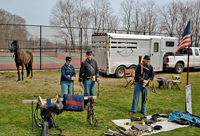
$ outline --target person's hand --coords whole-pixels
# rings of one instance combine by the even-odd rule
[[[143,85],[144,85],[148,84],[148,80],[143,80]]]
[[[73,76],[71,79],[71,80],[75,80],[77,78]]]
[[[97,81],[100,81],[102,79],[98,78],[97,77]]]
[[[83,82],[80,82],[80,85],[83,89]]]

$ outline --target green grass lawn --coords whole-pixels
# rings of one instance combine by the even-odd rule
[[[43,98],[52,98],[56,96],[56,94],[60,94],[60,71],[56,70],[50,71],[34,71],[32,79],[25,77],[23,81],[17,82],[17,72],[0,73],[0,136],[36,136],[40,135],[42,129],[37,127],[35,123],[32,131],[31,104],[22,104],[22,100],[35,99],[32,95],[35,94],[39,95]],[[125,82],[124,78],[116,78],[112,76],[108,77],[101,77],[102,81],[100,83],[100,97],[95,100],[98,104],[95,108],[95,115],[97,119],[104,118],[104,124],[99,127],[94,128],[90,127],[86,127],[86,118],[87,112],[64,112],[58,116],[54,117],[56,125],[57,125],[61,128],[66,128],[62,133],[73,136],[94,136],[99,135],[106,131],[108,126],[115,126],[111,120],[118,119],[124,119],[132,117],[129,113],[131,109],[133,93],[133,90],[129,88],[124,88]],[[163,96],[159,96],[149,91],[147,105],[147,114],[150,115],[157,113],[170,114],[174,110],[185,111],[185,103],[186,71],[185,73],[180,74],[182,83],[180,86],[181,90],[171,90],[161,88],[156,90]],[[199,81],[200,71],[196,71],[194,72],[190,72],[189,81],[192,87],[192,102],[193,114],[199,116],[200,114],[200,79]],[[167,132],[158,133],[153,135],[165,136],[190,135],[200,135],[200,129],[192,126],[193,127],[182,128]],[[157,73],[155,78],[161,77],[170,78],[175,73]],[[78,77],[75,83],[75,92],[79,93],[83,91],[79,86]],[[138,113],[134,114],[134,117],[143,116],[140,112],[140,104],[139,102]],[[97,83],[96,85],[96,95],[97,93]],[[36,105],[34,104],[34,110]]]

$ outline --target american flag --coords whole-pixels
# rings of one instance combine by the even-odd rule
[[[175,53],[181,49],[187,47],[191,46],[190,45],[190,21],[189,21],[182,35],[180,44],[176,46],[178,46],[178,48]]]

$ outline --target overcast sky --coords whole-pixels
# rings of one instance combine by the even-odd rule
[[[58,0],[0,0],[0,8],[1,8],[13,14],[16,14],[22,17],[26,20],[26,24],[43,25],[49,25],[49,19],[51,11],[53,7]],[[114,11],[117,13],[120,6],[120,2],[121,4],[122,0],[108,0],[110,1]],[[166,1],[160,0],[155,0],[156,3],[160,5],[164,5],[174,0],[164,0]],[[140,2],[145,1],[147,0],[140,0]]]

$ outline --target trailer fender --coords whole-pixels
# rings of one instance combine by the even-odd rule
[[[132,65],[128,68],[131,69],[133,69],[134,73],[135,71],[137,66],[136,65]]]
[[[122,65],[116,64],[111,68],[111,74],[115,74],[117,69],[119,66],[123,66],[123,67],[127,68],[126,65],[120,64]]]

